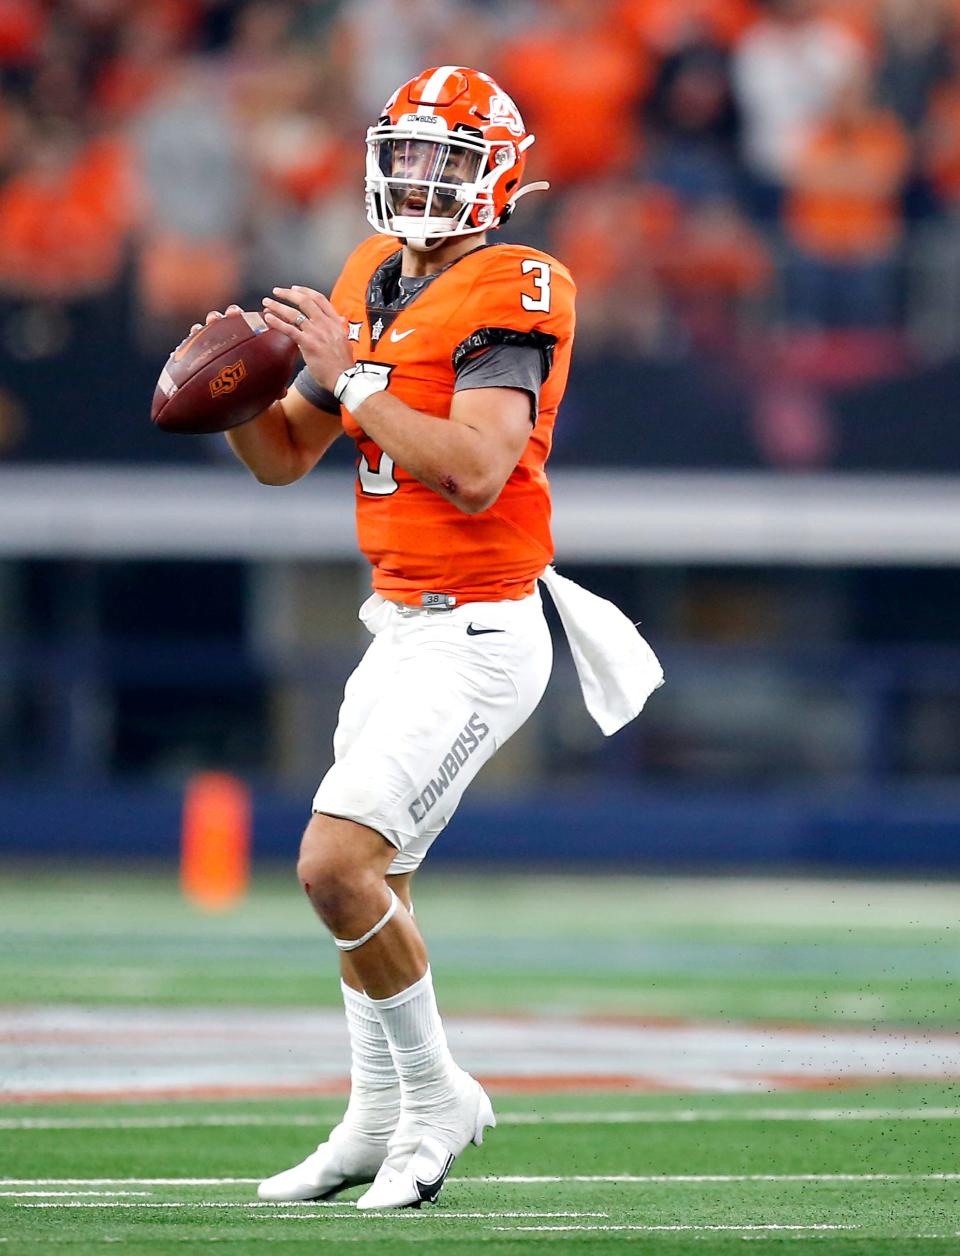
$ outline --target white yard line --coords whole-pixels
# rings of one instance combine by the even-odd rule
[[[6,1178],[0,1179],[0,1186],[118,1186],[132,1185],[137,1186],[225,1186],[258,1184],[261,1178],[210,1177],[208,1178],[107,1178],[33,1179]]]
[[[638,1110],[552,1113],[506,1112],[497,1114],[498,1125],[662,1124],[743,1121],[843,1122],[847,1121],[960,1120],[960,1107],[924,1107],[916,1108],[826,1108],[802,1110],[789,1108]],[[0,1118],[0,1131],[128,1129],[283,1127],[323,1128],[331,1122],[323,1118],[296,1114],[272,1116],[252,1114],[116,1117],[30,1117]]]
[[[74,1117],[42,1117],[0,1118],[0,1131],[43,1130],[152,1129],[259,1127],[317,1127],[325,1123],[314,1116],[293,1115],[272,1117],[255,1114],[226,1114],[217,1116]]]
[[[421,1217],[431,1217],[442,1220],[451,1219],[525,1219],[608,1218],[610,1214],[601,1212],[459,1212],[455,1213],[444,1210],[420,1212]],[[342,1217],[351,1219],[355,1217],[380,1220],[399,1219],[410,1216],[404,1209],[393,1212],[371,1213],[361,1212],[350,1206],[338,1205],[343,1211],[332,1215],[336,1218]],[[282,1213],[283,1212],[257,1214],[265,1220],[283,1219],[304,1220],[316,1220],[318,1214],[307,1212]]]
[[[64,1197],[71,1198],[95,1196],[112,1198],[137,1196],[148,1197],[152,1195],[152,1191],[128,1191],[124,1190],[108,1191],[85,1190],[71,1191],[47,1191],[41,1190],[19,1191],[10,1191],[4,1190],[0,1192],[0,1197],[24,1198],[29,1197]]]
[[[668,1184],[789,1183],[834,1182],[945,1182],[960,1181],[960,1172],[932,1172],[928,1173],[801,1174],[675,1175],[491,1175],[450,1177],[450,1182],[511,1185],[582,1183]],[[111,1186],[159,1186],[182,1187],[211,1186],[242,1186],[258,1184],[260,1178],[168,1178],[0,1179],[0,1187]],[[318,1206],[322,1201],[302,1201],[305,1206]],[[272,1207],[272,1203],[264,1202],[245,1206]]]
[[[460,1181],[505,1184],[603,1183],[654,1184],[723,1184],[751,1182],[755,1183],[870,1182],[960,1181],[960,1173],[937,1173],[925,1174],[889,1173],[869,1174],[755,1174],[733,1175],[557,1175],[522,1176],[515,1175],[463,1178],[455,1179]]]
[[[861,1229],[859,1225],[815,1224],[800,1225],[759,1224],[731,1225],[703,1225],[691,1224],[657,1225],[628,1224],[618,1225],[569,1225],[545,1226],[492,1227],[498,1231],[508,1232],[527,1231],[535,1232],[594,1231],[684,1232],[690,1231],[727,1232],[753,1232],[784,1231],[800,1232],[851,1231]]]
[[[262,1214],[271,1219],[280,1215],[304,1219],[315,1218],[318,1214],[306,1210],[283,1215],[277,1212],[277,1204],[265,1202],[162,1201],[153,1203],[106,1201],[100,1203],[66,1201],[62,1202],[21,1203],[13,1206],[22,1209],[179,1209],[272,1210]],[[432,1216],[439,1219],[534,1219],[607,1218],[610,1214],[603,1212],[583,1212],[573,1211],[551,1212],[528,1211],[518,1212],[501,1211],[457,1213],[437,1210],[424,1212],[423,1216]],[[361,1212],[351,1205],[332,1205],[341,1212],[327,1215],[366,1219],[401,1219],[410,1215],[404,1210],[379,1213]],[[304,1201],[303,1208],[308,1209],[317,1206],[309,1201]]]
[[[179,1201],[133,1202],[106,1200],[102,1202],[87,1202],[75,1201],[22,1203],[14,1204],[13,1207],[26,1210],[47,1209],[213,1209],[253,1209],[274,1207],[271,1203],[256,1201],[245,1202],[223,1201]]]

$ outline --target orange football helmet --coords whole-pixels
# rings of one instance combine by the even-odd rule
[[[525,163],[525,154],[536,138],[527,132],[515,103],[488,75],[470,68],[443,66],[427,70],[398,89],[386,105],[378,123],[367,130],[366,203],[368,220],[377,232],[397,236],[419,251],[435,247],[446,238],[483,232],[506,223],[521,195],[550,186],[544,182],[519,187]]]

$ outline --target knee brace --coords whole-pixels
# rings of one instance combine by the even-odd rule
[[[334,938],[335,944],[339,950],[347,952],[355,950],[369,941],[387,925],[394,915],[399,904],[399,899],[391,888],[387,887],[390,898],[389,906],[381,918],[365,933],[360,938],[353,940]]]

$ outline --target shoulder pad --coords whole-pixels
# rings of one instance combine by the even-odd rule
[[[568,269],[560,260],[541,250],[525,245],[505,244],[492,246],[488,253],[494,263],[500,268],[514,272],[517,261],[523,262],[525,260],[537,261],[550,267],[551,271],[554,275],[559,275],[569,283],[574,282]]]
[[[372,235],[360,243],[347,258],[331,293],[331,301],[339,309],[338,302],[349,293],[365,293],[367,284],[374,271],[390,255],[397,252],[401,246],[395,238],[378,235]]]
[[[482,325],[512,328],[519,330],[541,327],[555,336],[571,335],[574,320],[575,286],[567,268],[555,258],[537,249],[517,245],[493,246],[476,255],[476,270],[467,300],[474,320],[482,312]]]

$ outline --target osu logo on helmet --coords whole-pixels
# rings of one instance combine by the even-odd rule
[[[367,130],[366,203],[368,220],[377,232],[401,237],[410,246],[423,251],[434,247],[448,237],[480,233],[503,224],[511,215],[518,199],[529,191],[546,188],[546,182],[520,186],[527,151],[536,138],[526,130],[517,106],[489,75],[469,68],[445,66],[429,69],[399,88],[387,103],[378,123]]]
[[[245,362],[241,359],[234,363],[223,367],[217,375],[210,380],[209,387],[211,396],[215,398],[223,394],[233,392],[242,380],[246,377],[247,373]]]

